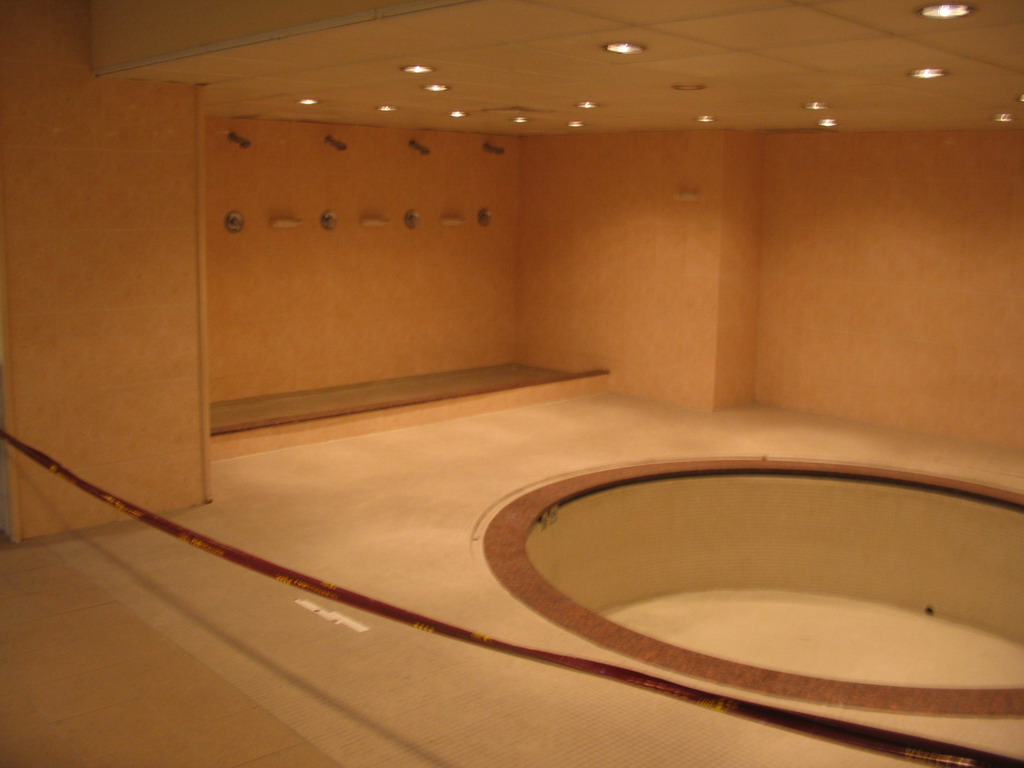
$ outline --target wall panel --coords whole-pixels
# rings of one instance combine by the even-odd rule
[[[1024,133],[1018,131],[971,133],[892,133],[770,136],[767,141],[761,306],[759,325],[758,400],[773,405],[950,436],[1020,447],[1024,442],[1024,256]]]

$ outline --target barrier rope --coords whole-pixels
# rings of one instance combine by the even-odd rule
[[[120,498],[86,481],[47,455],[0,429],[0,437],[34,462],[112,507],[199,549],[313,594],[428,632],[520,657],[607,678],[690,702],[699,706],[840,744],[908,760],[921,764],[962,768],[1024,768],[1024,760],[915,736],[785,709],[728,696],[711,693],[619,666],[515,645],[430,618],[348,590],[276,564],[208,537]]]

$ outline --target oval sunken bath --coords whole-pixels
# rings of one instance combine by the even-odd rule
[[[560,480],[523,494],[500,510],[486,529],[485,554],[497,578],[520,600],[550,620],[608,649],[682,674],[769,694],[843,706],[904,712],[973,715],[1022,715],[1024,704],[1024,494],[939,478],[878,468],[789,461],[731,459],[671,462],[616,468]]]

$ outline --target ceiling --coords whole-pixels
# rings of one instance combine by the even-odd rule
[[[924,1],[886,0],[468,0],[426,10],[398,13],[303,34],[204,53],[119,73],[115,76],[204,85],[207,115],[520,135],[722,128],[734,130],[1015,130],[1024,123],[1024,0],[976,0],[972,16],[930,21],[914,12]],[[638,56],[606,53],[603,44],[622,41],[642,43],[648,50]],[[906,73],[924,67],[947,69],[947,77],[918,81]],[[400,70],[405,64],[430,64],[434,73],[411,75]],[[812,111],[802,106],[812,100],[829,104],[828,110]],[[431,92],[422,88],[431,82],[449,85],[448,91]],[[824,129],[816,124],[824,116],[836,119],[837,127]],[[1012,114],[1017,122],[995,122],[994,114]],[[586,99],[600,105],[590,110],[575,106]],[[318,98],[316,106],[299,105],[299,98]],[[696,122],[697,115],[714,115],[713,123]],[[390,113],[376,110],[383,103],[398,108]],[[679,90],[672,86],[703,86],[698,90]],[[453,109],[467,112],[466,117],[451,117]],[[512,123],[518,115],[530,122]]]

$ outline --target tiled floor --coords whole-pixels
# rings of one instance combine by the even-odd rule
[[[631,688],[464,645],[323,601],[219,560],[130,519],[80,532],[0,549],[0,767],[42,766],[381,767],[563,766],[660,768],[664,766],[896,766],[904,763],[749,722]],[[812,705],[752,694],[673,675],[607,652],[550,624],[516,601],[498,585],[481,556],[481,532],[503,502],[547,480],[624,463],[707,456],[801,457],[886,465],[1024,490],[1024,453],[754,407],[708,414],[614,395],[600,395],[221,461],[214,464],[214,504],[174,514],[178,522],[282,564],[395,604],[511,642],[630,666],[714,691],[1024,757],[1024,720],[1013,718],[926,717]],[[364,633],[325,620],[295,603],[299,598],[321,604],[369,627]]]

